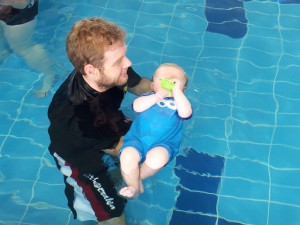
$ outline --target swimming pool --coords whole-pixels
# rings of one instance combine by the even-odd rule
[[[193,118],[185,123],[185,134],[180,155],[157,175],[145,182],[145,193],[138,198],[129,202],[126,209],[128,225],[186,225],[236,225],[240,224],[267,225],[298,225],[300,220],[300,141],[300,93],[300,47],[300,1],[292,0],[271,1],[205,0],[125,0],[50,0],[41,1],[37,27],[34,37],[37,42],[42,43],[63,68],[59,77],[49,96],[38,100],[33,93],[40,83],[41,75],[28,68],[21,58],[12,53],[1,65],[0,76],[0,167],[0,224],[39,224],[43,225],[84,224],[73,220],[65,200],[63,180],[47,150],[49,142],[47,131],[49,123],[46,115],[48,105],[54,93],[71,68],[66,56],[64,43],[66,35],[74,23],[84,17],[100,16],[116,22],[128,31],[128,54],[136,71],[149,77],[161,62],[176,62],[185,69],[189,77],[188,96],[193,105],[194,111]],[[124,112],[131,115],[130,106],[133,96],[128,95],[123,105]]]

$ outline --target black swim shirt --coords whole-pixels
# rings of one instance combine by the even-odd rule
[[[48,130],[51,142],[49,148],[51,155],[55,152],[70,164],[79,168],[81,174],[87,172],[94,173],[105,168],[101,160],[102,150],[107,149],[111,149],[129,129],[131,124],[120,109],[121,104],[125,94],[124,87],[114,87],[102,93],[98,92],[90,87],[85,81],[82,76],[78,71],[74,70],[56,92],[48,109],[48,116],[50,121],[50,125]],[[142,78],[134,72],[132,68],[128,68],[128,81],[127,86],[131,88],[138,84]]]

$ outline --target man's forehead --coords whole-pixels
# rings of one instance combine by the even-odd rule
[[[124,56],[126,52],[127,48],[128,47],[124,44],[126,43],[118,43],[116,44],[115,44],[110,47],[105,51],[104,55],[105,59],[106,57],[111,58],[111,57],[116,58],[118,58]]]

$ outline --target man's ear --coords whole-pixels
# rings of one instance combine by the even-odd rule
[[[95,70],[98,68],[96,68],[91,64],[86,64],[84,67],[84,73],[89,76],[93,76],[95,74]]]

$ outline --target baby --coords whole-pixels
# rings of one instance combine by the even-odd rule
[[[127,186],[121,189],[119,194],[127,198],[131,198],[137,196],[144,191],[142,180],[154,175],[178,154],[183,130],[183,123],[184,119],[189,118],[192,114],[192,108],[190,103],[184,94],[187,83],[187,77],[182,68],[175,64],[161,64],[153,75],[152,84],[153,92],[147,93],[133,101],[133,108],[138,114],[133,123],[130,129],[124,138],[124,143],[121,149],[120,158],[122,176]]]

